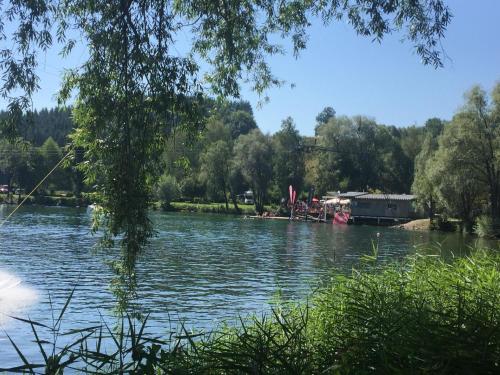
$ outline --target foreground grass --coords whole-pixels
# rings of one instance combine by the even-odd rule
[[[250,374],[498,374],[500,370],[500,254],[476,249],[470,257],[457,259],[447,264],[438,257],[416,255],[399,264],[389,265],[382,268],[363,266],[361,271],[353,271],[350,276],[335,275],[304,304],[277,303],[269,315],[242,320],[240,325],[220,327],[210,334],[196,336],[184,331],[166,343],[143,337],[143,327],[135,329],[131,321],[124,337],[113,338],[117,348],[106,354],[99,350],[89,350],[91,339],[101,343],[102,329],[95,328],[87,334],[79,331],[80,341],[58,359],[59,363],[70,358],[69,353],[73,353],[73,364],[79,363],[91,372],[107,373]],[[367,262],[376,262],[375,258],[365,257]]]

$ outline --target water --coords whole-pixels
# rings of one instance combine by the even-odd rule
[[[278,289],[287,299],[300,299],[307,295],[320,279],[336,268],[345,272],[358,263],[360,256],[371,252],[371,241],[377,238],[376,233],[380,231],[379,248],[381,258],[386,261],[400,258],[414,251],[419,244],[441,242],[444,249],[452,249],[456,254],[466,252],[468,242],[458,234],[419,233],[388,228],[364,226],[335,226],[327,224],[291,223],[287,221],[255,220],[219,215],[152,213],[158,235],[140,257],[137,270],[139,302],[144,312],[150,313],[149,324],[151,332],[167,335],[181,318],[189,328],[209,329],[224,320],[236,318],[240,314],[265,311]],[[0,368],[20,363],[4,332],[10,335],[30,358],[36,357],[37,352],[30,326],[7,317],[13,315],[50,324],[52,311],[60,311],[72,288],[76,286],[74,297],[65,315],[64,322],[66,328],[84,327],[100,322],[100,314],[108,321],[113,322],[114,297],[108,288],[113,275],[107,263],[114,255],[92,250],[96,240],[89,232],[90,216],[86,209],[26,207],[20,210],[0,229],[0,287],[4,279],[12,287],[7,296],[0,294]],[[0,218],[5,217],[13,207],[0,206]]]

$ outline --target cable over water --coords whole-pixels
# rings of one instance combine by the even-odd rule
[[[45,181],[62,163],[71,153],[71,151],[64,156],[63,157],[48,173],[33,189],[30,193],[25,196],[25,197],[8,216],[1,222],[0,223],[0,228],[4,225],[13,214],[23,205],[26,201]]]

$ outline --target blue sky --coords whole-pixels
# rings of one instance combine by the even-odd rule
[[[339,23],[326,27],[319,23],[311,27],[308,47],[297,60],[290,55],[274,57],[270,60],[273,71],[278,77],[287,81],[288,85],[268,91],[270,102],[258,108],[259,97],[245,88],[242,93],[242,98],[251,101],[258,125],[265,132],[274,132],[278,130],[283,119],[291,115],[302,135],[314,134],[315,116],[326,106],[332,106],[339,115],[366,115],[374,118],[380,123],[399,126],[421,125],[430,117],[450,118],[463,102],[463,93],[476,83],[489,91],[500,79],[500,0],[469,1],[465,0],[448,0],[454,16],[442,44],[447,56],[444,61],[445,67],[436,70],[431,66],[423,66],[409,43],[400,42],[401,35],[389,35],[380,44],[356,35],[347,24]],[[63,65],[53,54],[47,54],[40,62],[41,90],[34,98],[34,107],[39,108],[56,106],[54,96],[57,90]],[[69,64],[82,63],[85,57],[85,50],[76,50],[71,56]]]

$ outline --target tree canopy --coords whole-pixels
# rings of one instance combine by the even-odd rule
[[[493,223],[499,220],[500,194],[500,116],[500,82],[494,88],[490,96],[478,86],[473,87],[467,94],[464,106],[456,113],[451,122],[445,125],[435,120],[426,124],[427,136],[421,151],[417,157],[416,173],[413,188],[420,200],[431,207],[433,213],[435,204],[439,205],[438,209],[449,216],[459,217],[465,225],[465,229],[470,231],[478,215],[482,213],[490,216]]]

